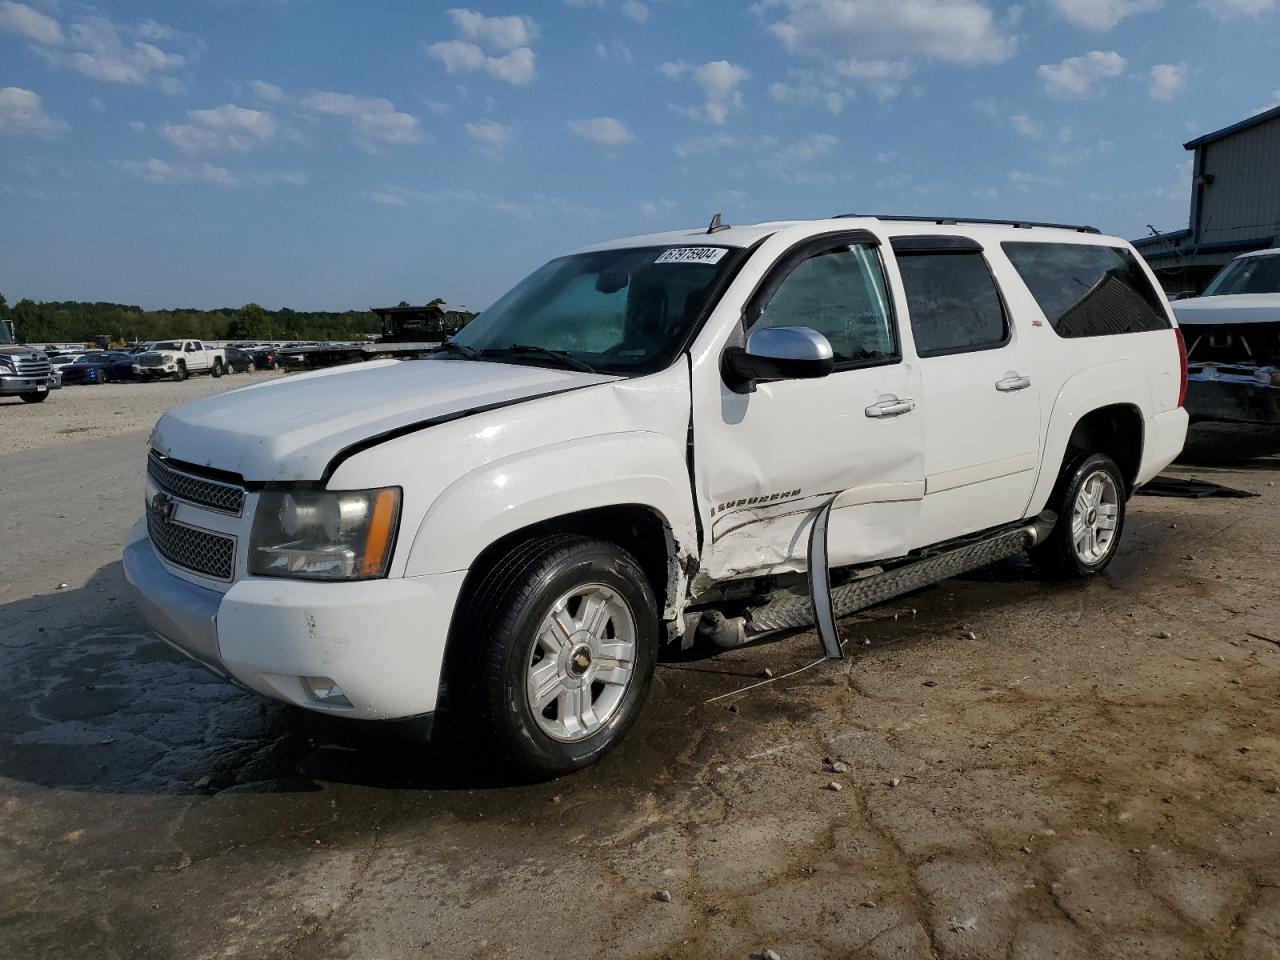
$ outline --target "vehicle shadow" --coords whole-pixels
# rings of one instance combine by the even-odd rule
[[[231,793],[269,794],[319,791],[334,783],[391,791],[461,792],[535,784],[488,755],[479,755],[466,731],[441,722],[428,744],[420,724],[340,721],[271,701],[229,684],[172,650],[147,630],[132,603],[119,561],[100,568],[83,586],[0,604],[0,777],[55,789],[108,794],[194,796]],[[769,666],[776,677],[810,663],[821,654],[813,633],[799,630],[726,653],[707,644],[662,657],[647,707],[628,741],[597,768],[578,775],[586,781],[648,782],[701,736],[710,700],[754,684]],[[846,655],[860,658],[864,642],[893,646],[925,641],[1027,599],[1046,588],[1032,564],[1015,558],[928,588],[841,620],[841,635],[852,640]],[[1165,513],[1155,509],[1145,564],[1122,555],[1100,585],[1060,585],[1054,589],[1141,589],[1143,577],[1158,576],[1168,550]],[[766,710],[786,712],[788,700],[777,686]],[[806,678],[821,683],[819,670]]]
[[[381,723],[335,720],[262,698],[226,682],[169,648],[146,628],[133,604],[119,561],[99,569],[84,586],[0,604],[0,776],[52,788],[106,793],[172,795],[224,792],[301,792],[319,789],[318,781],[358,783],[376,788],[454,790],[513,785],[529,781],[450,745],[451,738],[436,736],[427,744],[421,723]]]

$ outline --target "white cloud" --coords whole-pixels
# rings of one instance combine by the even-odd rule
[[[255,99],[262,102],[275,104],[284,102],[287,98],[283,90],[277,85],[261,80],[255,80],[247,84],[248,93]]]
[[[743,102],[740,87],[750,76],[749,70],[723,59],[706,63],[696,67],[684,62],[665,62],[658,68],[666,77],[674,79],[689,75],[701,90],[705,101],[698,106],[676,108],[682,113],[692,118],[705,120],[716,125],[723,125],[731,112],[741,109]]]
[[[478,146],[480,152],[495,158],[500,157],[502,151],[515,132],[514,127],[489,120],[464,123],[464,127],[467,134]]]
[[[67,129],[68,125],[46,113],[40,96],[34,92],[17,86],[0,87],[0,134],[24,134],[42,137],[53,137]]]
[[[1055,177],[1047,177],[1042,175],[1020,171],[1010,171],[1007,176],[1009,182],[1015,191],[1022,193],[1030,193],[1039,188],[1060,188],[1064,185],[1061,180]]]
[[[1043,126],[1025,114],[1018,114],[1010,117],[1009,121],[1014,130],[1020,135],[1031,140],[1040,140],[1043,135]]]
[[[1200,0],[1200,6],[1221,20],[1226,20],[1244,16],[1252,16],[1256,17],[1262,14],[1271,12],[1277,8],[1278,0]]]
[[[197,162],[173,164],[157,158],[151,158],[145,161],[123,161],[115,164],[121,169],[135,176],[153,183],[168,184],[203,184],[231,188],[251,185],[269,187],[282,185],[293,186],[303,186],[308,180],[307,174],[299,171],[275,172],[255,172],[239,175],[224,167],[204,162]]]
[[[1153,67],[1150,72],[1148,87],[1150,95],[1153,99],[1165,101],[1172,100],[1184,90],[1186,84],[1188,71],[1187,64],[1160,64]]]
[[[977,0],[765,0],[754,8],[761,12],[780,7],[786,12],[768,27],[791,52],[830,62],[869,60],[879,61],[919,58],[962,64],[999,63],[1013,54],[1017,40],[998,24],[989,6]]]
[[[346,118],[351,125],[351,139],[363,149],[374,153],[382,145],[408,144],[422,141],[424,137],[417,118],[407,113],[398,111],[390,100],[377,97],[360,97],[347,93],[327,91],[314,91],[300,101],[301,108],[308,113]]]
[[[143,179],[156,183],[202,183],[228,187],[239,185],[240,180],[227,168],[206,163],[180,164],[171,164],[157,158],[151,158],[143,162],[126,161],[119,164],[121,168]]]
[[[535,54],[530,48],[520,47],[501,57],[488,56],[477,44],[459,40],[436,42],[427,47],[425,52],[428,56],[441,62],[449,74],[466,73],[482,69],[491,76],[519,86],[527,85],[536,77]]]
[[[270,140],[276,132],[276,122],[271,113],[230,104],[218,107],[188,111],[189,124],[162,124],[159,129],[160,136],[177,148],[189,154],[223,151],[246,152],[256,144]]]
[[[604,145],[616,146],[632,142],[636,139],[631,130],[620,120],[611,116],[601,116],[592,118],[569,121],[568,127],[575,135],[592,142]]]
[[[682,158],[716,154],[728,149],[736,149],[744,144],[741,138],[722,132],[718,132],[709,135],[677,142],[673,147],[673,153]]]
[[[489,17],[471,9],[455,8],[448,11],[458,33],[462,36],[494,51],[507,52],[531,45],[538,35],[538,27],[530,17],[517,15]]]
[[[656,201],[644,201],[640,203],[640,209],[642,214],[647,217],[656,217],[672,212],[677,206],[675,202],[667,198],[662,198]]]
[[[1050,95],[1063,97],[1089,95],[1100,81],[1122,75],[1127,67],[1127,59],[1113,51],[1092,51],[1084,55],[1068,58],[1057,64],[1039,66],[1038,73],[1044,82],[1046,90]]]
[[[1052,4],[1063,18],[1076,26],[1103,32],[1110,31],[1124,19],[1138,14],[1158,9],[1163,5],[1163,0],[1051,0]]]
[[[54,43],[38,43],[34,48],[35,52],[51,64],[74,70],[86,76],[111,83],[138,85],[154,82],[164,93],[180,94],[186,87],[170,73],[186,66],[187,60],[182,54],[165,51],[142,37],[157,38],[161,32],[167,38],[176,35],[152,21],[145,21],[138,27],[119,26],[103,16],[91,15],[74,22],[65,30],[63,39]]]
[[[841,75],[825,70],[803,70],[789,69],[787,82],[773,82],[769,88],[770,97],[777,102],[790,105],[815,105],[823,107],[833,114],[840,114],[845,106],[857,99],[857,91]]]
[[[63,40],[62,28],[56,20],[26,5],[8,0],[1,0],[0,5],[0,29],[23,36],[38,43],[53,45],[60,44]]]
[[[536,55],[530,45],[538,37],[538,27],[531,18],[518,15],[490,17],[469,9],[455,8],[448,11],[461,38],[433,43],[424,48],[424,54],[441,63],[449,74],[468,73],[481,70],[493,77],[518,86],[528,85],[536,76]]]
[[[637,23],[647,23],[649,16],[649,10],[646,4],[637,0],[624,0],[621,8],[623,15]]]
[[[1280,106],[1280,88],[1272,92],[1270,101],[1265,105],[1254,111],[1255,114],[1266,112]]]

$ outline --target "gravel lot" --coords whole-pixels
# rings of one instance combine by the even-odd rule
[[[172,407],[187,401],[284,375],[278,372],[263,372],[229,375],[216,379],[210,376],[196,376],[180,383],[171,381],[133,382],[68,386],[53,392],[44,403],[26,404],[16,397],[0,399],[0,427],[3,431],[4,443],[0,451],[11,452],[72,444],[85,439],[115,436],[141,430],[149,431],[161,414]]]
[[[245,382],[238,378],[167,385],[65,389],[42,408],[6,409],[49,428],[59,406],[74,407],[92,428],[95,397],[139,397],[133,431],[102,439],[56,433],[52,448],[0,455],[8,517],[0,578],[0,956],[19,958],[306,958],[497,957],[740,958],[774,950],[783,958],[1120,958],[1277,960],[1280,950],[1280,494],[1280,438],[1202,434],[1195,464],[1173,470],[1257,491],[1257,500],[1134,500],[1122,553],[1106,576],[1084,584],[1045,584],[1023,563],[1006,563],[842,622],[856,655],[724,700],[708,700],[813,662],[819,645],[812,633],[715,657],[674,660],[660,666],[650,702],[627,743],[598,766],[550,784],[507,783],[502,770],[404,743],[379,743],[393,731],[329,726],[216,681],[143,632],[117,560],[124,532],[140,509],[145,434],[164,401]],[[1235,460],[1206,462],[1226,447]]]

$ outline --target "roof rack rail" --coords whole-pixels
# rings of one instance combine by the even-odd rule
[[[989,225],[1003,225],[1021,229],[1042,228],[1051,228],[1069,230],[1082,233],[1099,234],[1099,230],[1092,226],[1020,220],[938,217],[872,214],[839,214],[836,218],[847,218],[862,217],[887,221],[895,221],[938,224],[943,225],[972,224]]]

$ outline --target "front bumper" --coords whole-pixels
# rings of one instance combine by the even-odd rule
[[[55,372],[47,376],[41,377],[26,377],[8,373],[0,374],[0,396],[10,396],[30,393],[45,392],[62,388],[62,378],[60,373]]]
[[[1188,378],[1186,405],[1193,422],[1208,421],[1249,424],[1280,425],[1280,369],[1247,365],[1206,365],[1192,370]]]
[[[178,371],[178,366],[175,362],[159,365],[145,365],[133,364],[132,367],[134,374],[140,377],[145,377],[149,375],[171,375]]]
[[[138,606],[147,624],[173,647],[217,673],[263,695],[317,711],[359,719],[399,719],[431,713],[436,707],[449,624],[466,572],[423,577],[347,583],[317,583],[268,578],[242,579],[224,593],[198,584],[179,574],[155,553],[141,521],[131,532],[123,556],[125,576],[138,592]],[[342,689],[350,706],[318,700],[306,678],[327,678]]]

